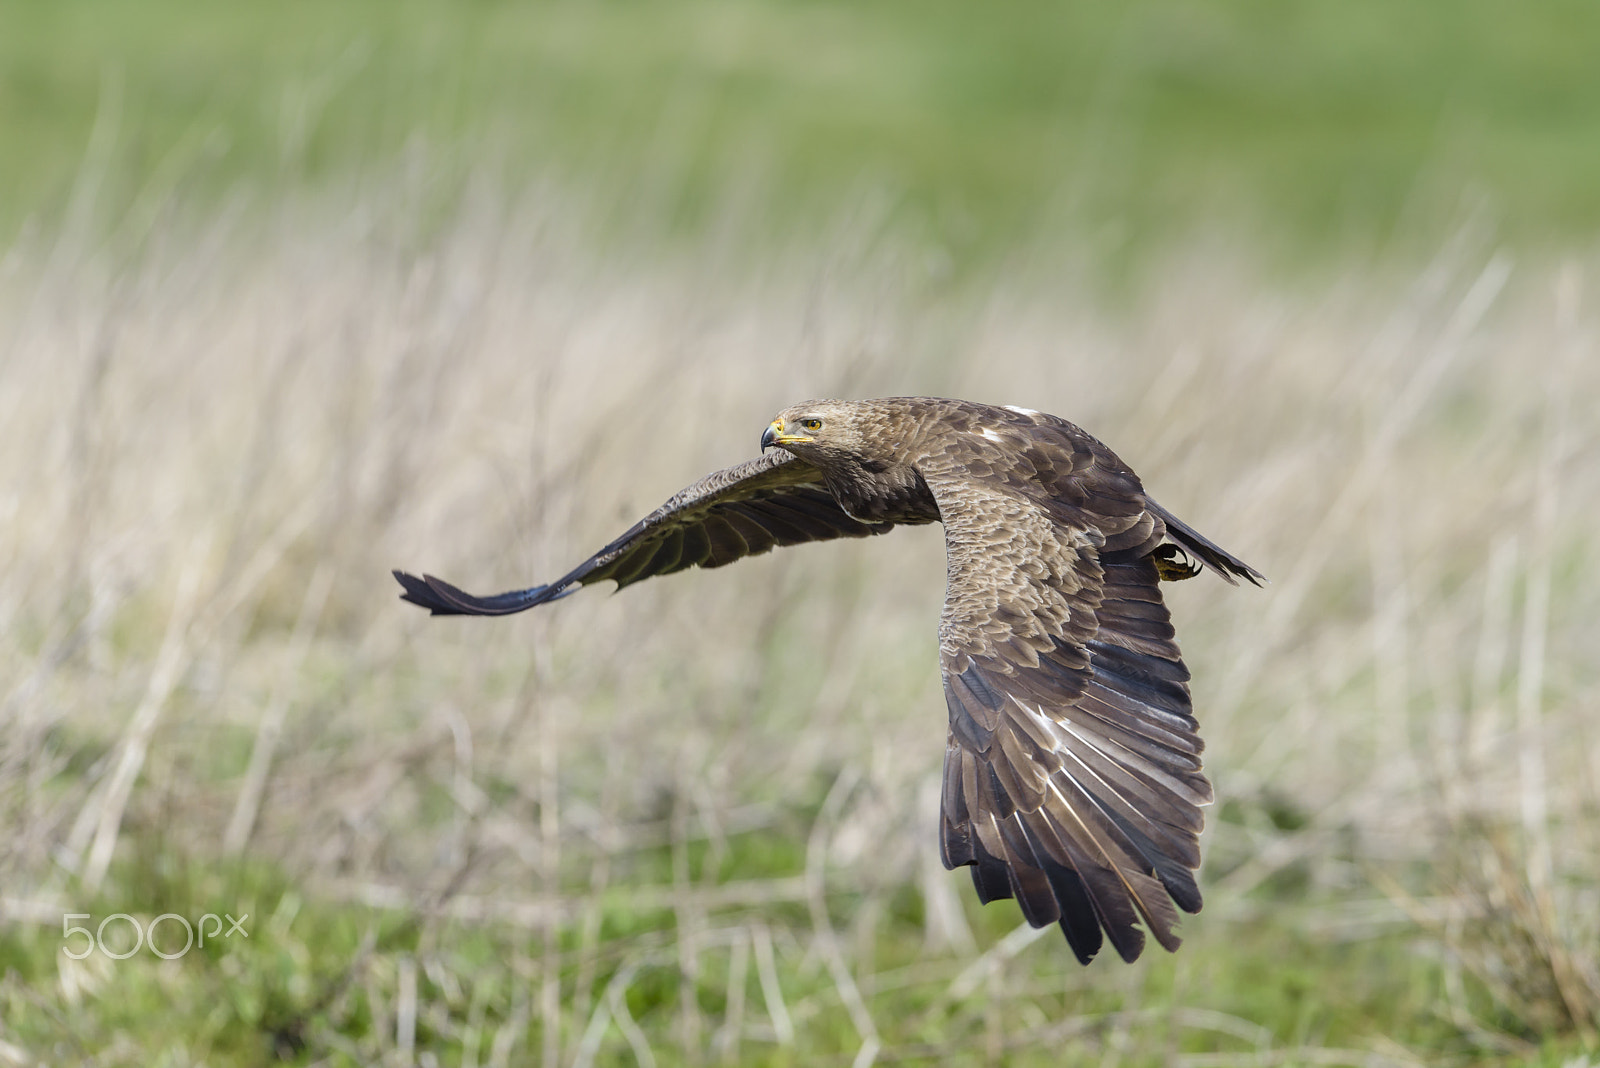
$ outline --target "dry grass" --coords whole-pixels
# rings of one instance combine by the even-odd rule
[[[407,196],[366,190],[359,198],[187,225],[157,222],[133,254],[18,246],[0,271],[0,930],[42,953],[53,979],[19,968],[0,990],[0,1060],[46,1058],[127,975],[60,957],[53,932],[63,911],[159,913],[141,872],[182,860],[202,888],[235,857],[284,879],[256,938],[286,954],[288,1014],[267,1030],[285,1054],[406,1064],[448,1044],[463,1063],[740,1062],[791,1049],[801,1059],[1051,1058],[1071,1049],[1107,1062],[1389,1064],[1428,1058],[1375,1031],[1350,1048],[1217,1008],[1211,960],[1265,921],[1341,946],[1403,933],[1448,976],[1438,1015],[1470,1048],[1517,1051],[1600,1026],[1600,671],[1600,548],[1592,527],[1600,494],[1600,314],[1587,265],[1515,265],[1469,232],[1414,277],[1345,277],[1313,293],[1277,288],[1213,248],[1175,258],[1119,312],[1037,267],[983,289],[947,293],[923,258],[862,251],[849,224],[759,276],[704,258],[594,254],[557,206],[477,196],[429,233],[406,225]],[[782,554],[495,622],[431,620],[397,603],[388,567],[422,568],[485,591],[556,574],[703,471],[749,456],[771,411],[804,396],[927,392],[1030,405],[1072,417],[1118,449],[1165,504],[1273,577],[1265,592],[1199,581],[1172,589],[1218,789],[1204,882],[1208,904],[1180,955],[1077,971],[1054,941],[1027,938],[1009,904],[976,911],[964,875],[937,869],[932,825],[943,716],[933,654],[942,546],[934,530]],[[337,962],[321,961],[295,910],[344,902],[362,918]],[[76,1051],[105,1063],[144,1062],[153,1051],[111,1028]],[[220,1039],[189,1036],[163,1048],[169,1063],[202,1062]],[[511,933],[476,970],[460,949],[478,929]]]

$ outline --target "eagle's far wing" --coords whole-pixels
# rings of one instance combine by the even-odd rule
[[[581,585],[611,579],[620,586],[694,566],[717,567],[782,546],[845,537],[859,537],[887,532],[893,524],[860,522],[843,511],[827,489],[817,468],[776,448],[755,459],[713,473],[685,488],[583,563],[553,583],[486,597],[471,595],[431,575],[416,576],[398,570],[393,573],[404,589],[402,599],[429,609],[434,614],[504,615],[519,612],[572,593]]]
[[[941,814],[942,859],[948,868],[969,864],[981,900],[1014,897],[1034,927],[1058,921],[1079,961],[1087,963],[1102,946],[1102,930],[1125,961],[1136,959],[1145,944],[1140,922],[1166,949],[1176,949],[1177,906],[1192,913],[1202,904],[1193,873],[1200,863],[1201,806],[1211,802],[1187,681],[1150,552],[1161,536],[1145,511],[1137,482],[1080,455],[1073,500],[1046,502],[999,477],[996,466],[948,464],[946,473],[923,471],[945,521],[949,583],[940,632],[942,670],[950,719]]]

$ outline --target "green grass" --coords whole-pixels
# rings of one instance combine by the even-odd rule
[[[759,921],[775,938],[775,977],[798,1037],[779,1043],[743,935],[755,912],[725,907],[697,915],[697,975],[687,979],[673,946],[683,932],[672,908],[638,909],[624,888],[579,904],[594,913],[592,938],[578,923],[560,926],[551,942],[525,925],[377,909],[320,897],[262,863],[217,865],[147,831],[129,836],[131,862],[117,866],[109,891],[72,902],[92,926],[113,912],[131,912],[143,925],[164,911],[188,917],[223,911],[243,919],[245,931],[165,962],[143,949],[122,961],[95,952],[82,965],[63,960],[63,935],[52,923],[0,925],[0,1016],[9,1023],[3,1037],[26,1048],[110,1064],[369,1064],[409,1043],[443,1063],[484,1062],[498,1036],[509,1036],[523,1061],[542,1045],[544,1023],[529,1000],[547,978],[569,999],[555,1025],[569,1061],[613,982],[658,1064],[697,1064],[700,1055],[679,1045],[686,996],[708,1030],[739,1010],[744,1034],[734,1060],[744,1064],[848,1063],[861,1043],[829,974],[803,946],[813,934],[805,906],[761,909]],[[1083,970],[1062,953],[1054,932],[1006,963],[1005,994],[960,978],[974,954],[927,953],[919,898],[906,890],[881,911],[866,949],[855,939],[854,952],[872,966],[855,974],[882,1041],[881,1063],[977,1063],[997,1052],[1008,1065],[1111,1058],[1123,1065],[1170,1065],[1175,1057],[1217,1058],[1203,1063],[1344,1064],[1393,1063],[1363,1051],[1426,1050],[1432,1063],[1582,1064],[1583,1043],[1570,1037],[1522,1033],[1526,1045],[1514,1059],[1489,1056],[1444,1015],[1444,963],[1431,945],[1403,926],[1347,939],[1306,924],[1323,907],[1292,895],[1267,895],[1233,916],[1193,919],[1181,954],[1154,953],[1131,969],[1109,957]],[[804,857],[772,858],[766,831],[732,837],[719,875],[690,864],[695,887],[793,876]],[[964,907],[982,950],[993,949],[1019,920],[1010,902],[982,908],[968,898]],[[836,888],[826,905],[845,933],[864,895]],[[624,874],[643,883],[673,863],[665,846]],[[628,1047],[613,1025],[596,1063],[629,1063]],[[1469,998],[1490,1018],[1493,998],[1469,981]],[[415,1024],[403,1043],[395,1032],[408,997]],[[162,948],[175,953],[182,939],[169,925]],[[113,928],[114,951],[126,951],[124,932]],[[796,808],[790,815],[802,824],[816,812]]]
[[[291,2],[262,5],[4,0],[0,19],[0,225],[63,215],[98,113],[105,122],[103,218],[181,192],[220,196],[244,186],[274,197],[324,179],[402,167],[407,146],[427,145],[436,171],[495,175],[512,184],[548,176],[590,192],[610,225],[703,238],[733,228],[746,239],[801,234],[870,203],[864,223],[923,240],[961,267],[1036,241],[1042,229],[1070,234],[1100,259],[1115,260],[1218,230],[1300,259],[1427,251],[1479,206],[1509,239],[1528,245],[1584,246],[1600,223],[1600,80],[1592,75],[1600,13],[1589,3],[1381,2],[1282,4],[1218,0],[1128,4],[679,0],[666,4]]]
[[[139,863],[118,867],[111,892],[72,903],[94,925],[113,912],[131,912],[145,925],[158,913],[249,915],[246,931],[166,962],[143,949],[124,961],[94,954],[80,965],[62,959],[63,934],[52,925],[0,925],[0,1010],[11,1042],[106,1064],[372,1063],[395,1045],[403,970],[415,969],[415,1046],[446,1063],[484,1057],[501,1027],[516,1032],[521,1059],[542,1045],[541,1023],[527,1021],[529,982],[537,989],[549,961],[564,993],[574,990],[586,960],[596,995],[623,972],[627,1008],[662,1064],[693,1063],[678,1044],[685,984],[709,1028],[727,1015],[736,988],[756,1032],[768,1014],[756,968],[744,965],[745,987],[730,987],[729,968],[747,911],[723,908],[701,916],[699,974],[686,980],[672,945],[678,928],[671,908],[639,911],[623,891],[597,899],[599,953],[584,948],[578,925],[562,927],[549,957],[540,931],[505,923],[433,919],[319,898],[266,866],[217,866],[156,838],[128,842]],[[1308,934],[1300,923],[1307,913],[1287,900],[1265,901],[1249,917],[1196,921],[1180,955],[1156,954],[1131,969],[1110,958],[1083,970],[1062,953],[1054,932],[1007,964],[1007,993],[996,1001],[981,981],[951,994],[969,957],[924,952],[921,906],[909,892],[883,910],[857,981],[880,1031],[884,1062],[949,1063],[999,1043],[1009,1064],[1058,1064],[1058,1057],[1119,1055],[1126,1065],[1165,1065],[1174,1054],[1269,1055],[1297,1064],[1292,1050],[1363,1050],[1378,1042],[1460,1058],[1475,1050],[1438,1012],[1444,971],[1407,930],[1351,941]],[[812,935],[804,905],[762,911],[775,936],[778,984],[797,1025],[794,1045],[743,1038],[738,1064],[848,1063],[861,1042],[826,970],[798,947]],[[982,950],[994,946],[1019,920],[1010,902],[983,908],[968,900],[966,909]],[[771,864],[760,847],[747,856],[736,838],[725,881],[793,875],[793,864]],[[579,1005],[560,1019],[561,1041],[571,1055],[594,1008]],[[827,905],[844,930],[863,897],[837,890]],[[625,1063],[627,1046],[614,1027],[598,1063]],[[176,953],[183,939],[169,920],[162,949]],[[672,864],[664,849],[631,876]],[[71,972],[79,992],[66,995],[57,974]],[[125,951],[124,931],[113,925],[114,951]],[[1551,1039],[1552,1055],[1574,1046]]]

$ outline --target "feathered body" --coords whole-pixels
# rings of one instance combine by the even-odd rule
[[[1101,948],[1103,931],[1123,959],[1134,960],[1143,948],[1142,924],[1169,951],[1178,945],[1176,908],[1197,912],[1201,807],[1211,801],[1187,679],[1158,583],[1210,568],[1229,581],[1260,575],[1170,515],[1146,495],[1137,476],[1103,444],[1065,419],[1024,409],[918,397],[862,401],[814,401],[790,407],[771,422],[761,444],[779,448],[690,486],[556,583],[487,598],[473,597],[439,580],[396,572],[408,599],[439,614],[505,614],[555,599],[583,584],[611,578],[621,585],[695,565],[713,567],[785,544],[882,533],[898,524],[944,523],[948,587],[938,636],[949,720],[941,815],[941,851],[947,867],[969,865],[981,900],[1014,897],[1035,927],[1058,921],[1076,955],[1085,963]]]

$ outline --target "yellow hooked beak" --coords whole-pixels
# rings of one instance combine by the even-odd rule
[[[814,439],[809,436],[789,434],[784,433],[784,421],[780,418],[774,420],[763,433],[760,444],[763,451],[775,445],[810,442]]]

